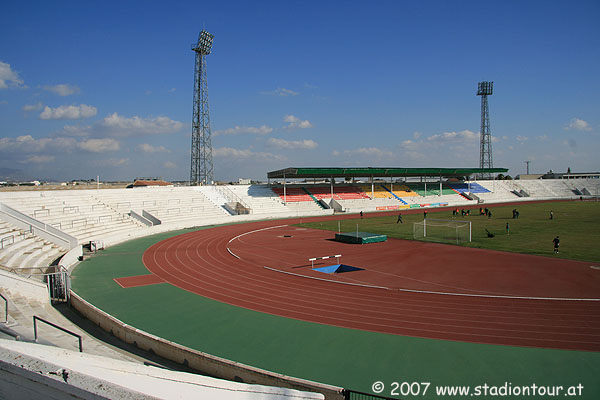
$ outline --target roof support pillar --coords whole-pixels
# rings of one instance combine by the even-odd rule
[[[334,179],[335,178],[331,177],[331,198],[333,201],[334,191]]]
[[[372,190],[372,194],[371,198],[374,199],[374,179],[372,175],[371,177],[371,182]]]
[[[284,181],[284,205],[287,205],[286,187],[286,179],[285,174],[283,175]]]

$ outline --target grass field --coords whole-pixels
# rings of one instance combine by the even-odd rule
[[[428,218],[472,221],[472,242],[460,244],[464,246],[539,255],[600,263],[600,202],[588,202],[570,201],[512,205],[506,206],[486,205],[492,212],[492,218],[478,215],[479,209],[471,209],[471,216],[453,216],[450,209],[440,210],[428,209]],[[384,234],[391,238],[406,239],[413,240],[413,222],[423,222],[422,212],[408,214],[409,210],[401,212],[403,216],[403,224],[397,223],[397,215],[378,216],[369,213],[363,218],[324,221],[300,224],[299,226],[336,231],[339,223],[342,232],[355,232],[358,224],[359,231]],[[552,240],[557,234],[560,238],[560,254],[554,254]],[[512,211],[515,207],[521,213],[518,219],[512,219]],[[487,236],[486,229],[495,234],[492,239]],[[510,233],[506,232],[506,223],[509,223]],[[552,210],[554,218],[550,220],[550,210]]]

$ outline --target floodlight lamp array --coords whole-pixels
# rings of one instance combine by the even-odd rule
[[[478,85],[478,90],[477,95],[492,95],[493,91],[493,82],[479,82]]]
[[[197,45],[192,49],[202,54],[206,55],[210,54],[213,42],[214,37],[215,36],[204,30],[202,30],[199,35]]]

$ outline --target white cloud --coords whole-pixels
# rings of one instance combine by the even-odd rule
[[[78,143],[78,147],[89,152],[100,153],[114,151],[120,150],[120,143],[114,139],[110,138],[90,138]]]
[[[36,164],[52,162],[56,160],[54,156],[46,155],[33,155],[22,161],[20,162],[25,163],[36,163]]]
[[[453,142],[455,143],[460,142],[467,142],[478,141],[480,137],[479,133],[476,133],[469,130],[465,130],[458,132],[453,131],[451,132],[444,132],[440,134],[435,134],[425,139],[430,142],[440,143],[444,143]]]
[[[284,128],[291,129],[297,129],[295,128],[302,129],[311,128],[314,126],[307,120],[301,120],[297,117],[293,115],[286,115],[284,118],[284,122],[288,123],[288,125]]]
[[[227,147],[222,147],[213,149],[213,156],[217,158],[225,158],[244,159],[267,160],[275,160],[284,161],[286,158],[280,155],[275,154],[266,152],[254,152],[250,149],[238,149]]]
[[[145,143],[144,143],[137,146],[137,149],[145,153],[168,153],[171,151],[169,150],[163,146],[153,146],[149,144]]]
[[[288,141],[283,139],[273,138],[269,138],[267,141],[267,145],[277,148],[282,149],[314,149],[318,147],[318,143],[312,140],[308,139],[303,140],[299,141]]]
[[[516,138],[517,141],[520,142],[524,142],[528,140],[529,138],[524,136],[518,135]]]
[[[31,105],[24,105],[22,109],[24,110],[22,111],[35,111],[40,110],[43,106],[41,102],[38,102],[38,103]]]
[[[592,129],[588,122],[584,120],[577,118],[572,118],[569,123],[565,128],[567,130],[589,131],[593,130]]]
[[[177,166],[176,164],[170,161],[167,161],[163,163],[163,167],[171,169],[176,168]]]
[[[353,157],[351,158],[363,157],[367,159],[374,159],[378,160],[385,159],[390,159],[394,157],[394,153],[391,151],[374,147],[370,147],[366,148],[361,148],[350,150],[344,150],[343,152],[335,151],[331,154],[336,156]]]
[[[155,118],[143,118],[136,116],[129,118],[124,117],[116,113],[107,116],[103,120],[93,127],[94,130],[106,132],[108,134],[119,137],[126,137],[140,135],[149,135],[170,133],[174,133],[182,129],[184,124],[164,116],[160,116]]]
[[[9,85],[19,87],[23,87],[24,81],[19,77],[17,72],[12,70],[10,64],[0,61],[0,89],[5,89],[9,87]]]
[[[280,97],[296,96],[300,93],[289,89],[278,87],[278,88],[272,91],[260,92],[260,94],[269,95],[282,96]]]
[[[426,136],[420,132],[413,134],[413,138],[401,141],[394,150],[396,156],[393,160],[400,160],[404,162],[411,162],[420,166],[429,166],[433,163],[440,165],[446,163],[453,165],[464,165],[472,160],[473,157],[477,157],[480,138],[480,134],[469,130],[464,130],[460,131],[449,131]],[[501,139],[492,136],[492,141],[497,142]]]
[[[234,128],[230,128],[223,130],[218,130],[213,132],[213,136],[226,135],[249,134],[267,135],[271,133],[274,129],[266,125],[261,125],[263,126],[257,127],[235,126]]]
[[[95,162],[96,165],[102,166],[115,167],[119,167],[127,165],[131,162],[129,158],[110,158],[108,159],[100,160]]]
[[[61,96],[66,96],[78,93],[80,92],[80,88],[76,86],[68,84],[56,84],[58,85],[51,86],[47,85],[42,87],[45,90],[50,91],[57,94]]]
[[[86,118],[94,116],[97,114],[97,108],[92,106],[82,104],[78,106],[71,105],[67,106],[63,105],[56,108],[53,108],[46,106],[42,112],[39,117],[44,120],[55,119],[75,119]]]
[[[83,126],[79,125],[65,125],[61,133],[62,135],[76,137],[85,137],[89,136],[92,131],[92,126],[88,125]]]
[[[57,149],[68,150],[76,146],[76,141],[71,138],[64,138],[60,137],[54,138],[43,138],[37,139],[30,135],[23,135],[15,138],[5,137],[0,139],[0,151],[15,153],[34,153],[46,151],[53,149]]]

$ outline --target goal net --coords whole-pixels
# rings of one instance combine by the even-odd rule
[[[460,243],[471,242],[471,221],[466,221],[431,219],[424,219],[422,222],[413,222],[413,238],[417,240],[425,240],[447,242],[459,244]]]

